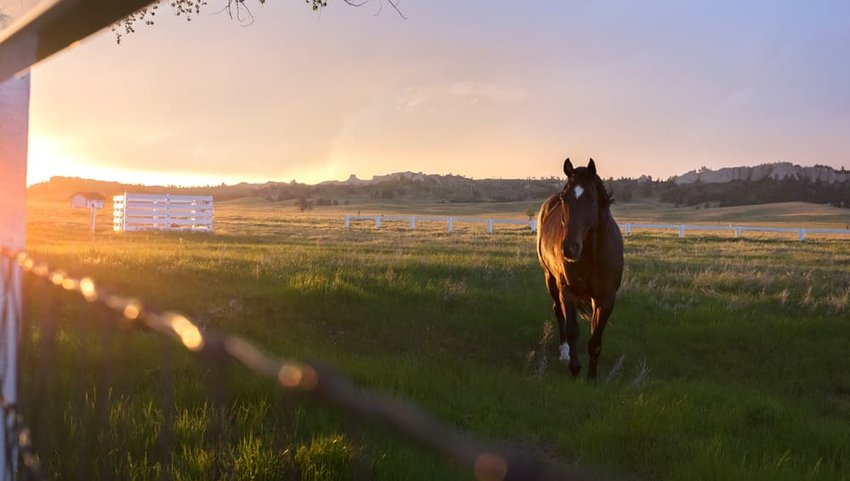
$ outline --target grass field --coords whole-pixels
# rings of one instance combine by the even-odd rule
[[[549,461],[587,466],[615,476],[677,480],[754,480],[850,479],[850,318],[850,241],[830,239],[801,243],[794,240],[636,235],[626,239],[627,274],[605,338],[598,383],[570,380],[566,367],[557,362],[555,333],[547,335],[553,317],[528,229],[506,227],[489,236],[481,226],[446,234],[441,225],[410,232],[401,224],[377,231],[366,226],[343,231],[337,209],[299,215],[266,204],[224,203],[217,208],[216,235],[85,233],[85,216],[56,203],[31,206],[27,248],[72,272],[90,274],[104,286],[189,315],[208,328],[238,333],[280,356],[329,361],[363,385],[411,399],[447,421],[503,445],[511,444]],[[109,478],[116,479],[159,479],[162,458],[170,459],[173,479],[473,479],[466,470],[374,426],[363,426],[336,410],[277,393],[268,383],[235,369],[225,377],[226,447],[219,449],[209,426],[216,414],[204,389],[210,366],[147,332],[103,329],[97,311],[29,281],[26,292],[28,319],[53,319],[25,331],[22,361],[22,404],[34,427],[35,444],[53,479]],[[432,205],[426,213],[486,215],[457,205]],[[522,217],[527,204],[486,206],[494,213]],[[158,440],[164,422],[173,428],[172,440],[163,447]],[[110,400],[108,414],[94,410],[98,395]],[[56,328],[56,344],[47,342],[51,324]],[[391,206],[375,205],[375,213],[392,213]],[[587,339],[587,323],[581,323],[583,341]]]

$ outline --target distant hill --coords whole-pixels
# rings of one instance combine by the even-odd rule
[[[315,205],[345,205],[351,203],[395,202],[401,204],[430,203],[472,203],[538,201],[558,191],[563,186],[564,178],[490,179],[476,179],[455,175],[437,175],[418,172],[401,172],[376,176],[369,180],[360,179],[353,175],[344,181],[329,181],[314,185],[291,182],[275,182],[197,187],[153,186],[133,185],[68,177],[53,177],[49,181],[29,187],[29,195],[31,199],[64,200],[76,192],[96,192],[108,198],[124,192],[185,194],[190,195],[213,195],[217,201],[245,198],[272,203],[282,202]],[[824,166],[802,167],[787,162],[746,167],[726,168],[715,171],[705,168],[661,181],[650,177],[610,179],[606,181],[618,202],[650,200],[668,203],[674,206],[733,206],[785,202],[808,202],[850,208],[850,173]]]
[[[737,181],[748,182],[758,182],[764,180],[789,180],[827,183],[828,184],[850,182],[850,173],[844,169],[838,170],[828,166],[819,165],[805,167],[785,162],[777,163],[763,164],[752,167],[742,167],[722,168],[716,171],[703,167],[699,171],[695,170],[672,178],[673,182],[677,184],[692,184],[697,182],[710,184],[717,183],[725,183]]]
[[[748,167],[723,168],[716,171],[705,168],[673,177],[665,181],[659,181],[644,177],[639,179],[619,179],[611,182],[616,197],[623,201],[643,199],[655,199],[678,206],[694,206],[701,205],[705,207],[730,206],[791,202],[804,202],[830,205],[850,209],[850,173],[844,169],[838,170],[825,166],[804,167],[788,163],[775,163]]]
[[[408,172],[402,172],[386,175],[376,176],[369,180],[362,180],[353,175],[347,181],[330,181],[315,185],[310,185],[295,183],[269,183],[256,186],[254,190],[255,195],[272,202],[287,201],[295,199],[309,198],[319,205],[334,204],[348,202],[367,202],[371,200],[409,202],[443,202],[447,203],[492,202],[509,202],[542,199],[555,192],[562,187],[564,181],[557,178],[535,179],[475,179],[454,175],[438,175]]]
[[[244,183],[229,186],[225,185],[215,186],[195,187],[149,186],[138,184],[126,184],[115,182],[86,179],[71,177],[53,176],[50,181],[34,184],[27,189],[29,198],[39,200],[64,200],[69,198],[76,192],[87,192],[98,193],[110,201],[114,195],[119,195],[125,192],[142,193],[168,193],[190,195],[213,195],[220,200],[224,200],[248,196],[252,195],[252,185]]]
[[[253,197],[272,202],[294,201],[300,199],[309,199],[316,204],[323,205],[374,200],[410,202],[424,201],[453,203],[460,202],[505,202],[542,199],[559,189],[564,182],[556,178],[540,179],[474,179],[453,175],[436,175],[406,172],[374,176],[371,180],[361,180],[352,175],[347,181],[329,181],[314,185],[291,182],[275,182],[197,187],[154,186],[134,185],[69,177],[52,177],[50,181],[32,185],[28,190],[29,198],[39,200],[65,200],[76,192],[95,192],[108,198],[126,192],[149,193],[166,193],[190,195],[212,195],[218,200]]]

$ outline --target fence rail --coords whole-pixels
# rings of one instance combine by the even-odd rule
[[[634,229],[659,230],[671,230],[677,232],[680,238],[684,238],[688,231],[694,232],[699,231],[732,232],[735,237],[742,237],[745,232],[782,233],[796,234],[798,240],[804,241],[807,234],[842,235],[850,236],[850,229],[785,227],[756,226],[744,225],[712,225],[653,223],[619,223],[620,230],[627,235],[631,235]],[[366,221],[373,222],[376,229],[380,229],[386,221],[397,221],[408,222],[408,230],[415,230],[419,223],[428,222],[438,222],[446,224],[448,232],[453,232],[457,223],[471,223],[486,224],[488,233],[493,233],[495,224],[528,225],[532,233],[537,231],[537,220],[528,221],[520,220],[445,216],[408,216],[392,215],[388,216],[378,215],[345,215],[343,224],[346,229],[350,228],[353,221]]]
[[[720,231],[733,232],[736,237],[741,237],[746,232],[781,233],[785,233],[796,234],[799,241],[804,241],[807,234],[847,235],[850,236],[850,229],[818,228],[779,227],[759,226],[733,225],[698,225],[676,224],[638,223],[625,223],[620,225],[621,230],[627,235],[631,235],[634,229],[665,230],[672,230],[678,232],[679,238],[684,238],[687,231]]]
[[[124,193],[113,197],[113,230],[120,231],[169,230],[213,231],[213,196],[188,196],[184,195]]]
[[[0,256],[14,260],[23,271],[43,279],[57,289],[79,294],[84,300],[114,313],[124,327],[139,326],[173,339],[188,350],[222,361],[234,361],[256,374],[271,380],[282,390],[303,392],[314,398],[342,408],[357,417],[394,430],[408,439],[449,456],[480,480],[509,481],[599,480],[604,478],[581,469],[542,462],[523,454],[517,454],[510,450],[494,450],[486,443],[451,425],[438,420],[414,405],[384,394],[358,387],[347,378],[329,366],[314,362],[277,359],[243,338],[231,335],[202,330],[193,320],[179,313],[155,309],[134,298],[114,294],[99,286],[89,277],[76,277],[32,257],[28,253],[0,247]],[[21,452],[33,459],[28,432],[24,443],[17,443]],[[212,373],[211,378],[221,381],[220,373]],[[225,364],[216,362],[214,366],[223,369]]]
[[[388,216],[378,215],[372,216],[356,215],[346,215],[344,219],[344,228],[351,228],[351,221],[373,221],[376,229],[381,228],[384,221],[402,221],[407,222],[410,230],[415,230],[418,223],[427,222],[435,222],[446,223],[448,232],[453,232],[456,223],[469,223],[486,224],[488,233],[493,233],[494,225],[501,224],[520,225],[529,226],[531,232],[536,232],[537,226],[536,220],[522,221],[524,220],[502,219],[482,218],[443,216],[406,216],[392,215]]]

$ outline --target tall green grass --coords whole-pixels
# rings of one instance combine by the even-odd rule
[[[47,209],[31,217],[29,250],[72,272],[90,274],[104,286],[192,316],[205,327],[240,334],[281,357],[319,359],[337,366],[360,384],[410,399],[451,423],[502,445],[516,446],[543,459],[647,479],[848,479],[850,468],[850,327],[847,314],[850,286],[850,245],[847,241],[707,238],[638,235],[626,239],[626,276],[604,343],[598,383],[570,379],[566,367],[558,362],[551,306],[535,256],[533,236],[523,228],[502,228],[490,236],[483,228],[447,233],[439,226],[409,232],[401,225],[376,231],[366,225],[343,231],[340,219],[235,209],[219,214],[222,234],[102,234],[90,239],[75,223]],[[26,292],[28,328],[23,339],[21,380],[24,411],[32,421],[36,448],[53,479],[158,479],[166,468],[173,479],[473,479],[469,471],[381,429],[347,418],[344,412],[285,394],[234,366],[219,376],[210,364],[149,333],[132,328],[111,330],[99,311],[29,279]],[[227,382],[219,402],[214,402],[206,388],[214,376]],[[583,341],[588,338],[587,323],[581,323]]]

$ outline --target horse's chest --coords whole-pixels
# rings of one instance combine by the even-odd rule
[[[590,263],[581,262],[565,263],[565,281],[568,288],[572,291],[578,294],[588,294],[592,291],[593,279],[593,272]]]

